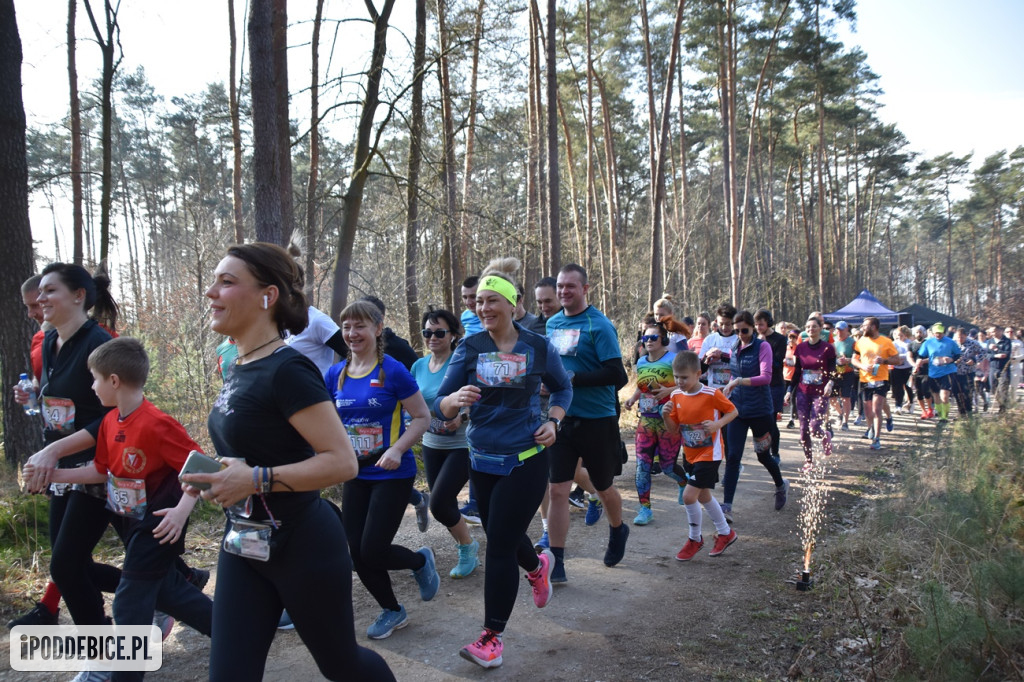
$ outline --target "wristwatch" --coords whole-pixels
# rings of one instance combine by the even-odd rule
[[[562,420],[554,417],[549,417],[548,421],[554,423],[557,432],[561,431],[562,424]]]

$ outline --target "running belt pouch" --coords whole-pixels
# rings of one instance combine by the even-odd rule
[[[504,454],[488,453],[470,448],[470,461],[472,469],[478,472],[501,476],[508,476],[514,469],[522,464],[518,454]]]
[[[274,529],[269,523],[256,521],[229,516],[222,545],[224,551],[241,557],[265,562],[269,560],[274,543]]]

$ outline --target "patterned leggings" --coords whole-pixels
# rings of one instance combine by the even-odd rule
[[[681,470],[677,471],[675,466],[678,458],[681,440],[678,434],[668,433],[662,420],[658,418],[641,416],[636,430],[635,445],[637,462],[635,479],[639,500],[642,506],[650,507],[651,471],[653,460],[657,455],[662,472],[680,484],[685,483]]]
[[[823,428],[827,413],[828,405],[828,399],[823,396],[804,392],[797,390],[795,403],[800,424],[800,437],[804,452],[807,461],[813,461],[813,445],[812,438],[821,441],[821,448],[825,456],[831,455],[831,440]]]

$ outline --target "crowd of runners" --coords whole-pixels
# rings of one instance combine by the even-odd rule
[[[141,342],[116,335],[117,310],[105,276],[94,277],[78,266],[53,263],[21,289],[29,315],[42,326],[31,347],[37,395],[15,388],[17,402],[41,405],[44,445],[23,469],[27,490],[50,495],[51,582],[35,608],[9,625],[55,625],[62,596],[76,625],[110,624],[101,592],[114,594],[112,617],[117,624],[157,624],[165,637],[176,619],[211,637],[211,680],[261,679],[276,628],[295,628],[327,679],[394,679],[383,657],[356,641],[351,578],[353,570],[381,610],[365,628],[368,639],[386,639],[414,618],[394,593],[392,572],[408,570],[423,602],[433,600],[442,582],[432,547],[406,548],[394,542],[409,505],[421,532],[434,520],[446,528],[458,552],[447,577],[460,581],[484,566],[482,632],[458,654],[486,668],[502,665],[503,640],[524,572],[535,606],[542,609],[572,574],[570,506],[586,507],[585,524],[609,523],[603,564],[614,568],[626,554],[630,528],[652,523],[651,480],[660,473],[675,483],[689,526],[676,560],[691,561],[704,549],[703,516],[715,527],[708,556],[719,557],[736,541],[733,507],[749,432],[755,456],[772,480],[774,510],[786,507],[790,485],[780,466],[780,425],[798,429],[807,469],[831,453],[833,432],[862,428],[873,450],[894,427],[893,411],[947,422],[954,402],[961,417],[992,407],[1004,412],[1016,398],[1024,349],[1013,328],[881,327],[877,318],[835,322],[813,311],[802,325],[774,320],[772,311],[721,305],[711,314],[677,315],[668,296],[642,317],[632,355],[636,388],[619,402],[629,380],[616,325],[590,303],[587,272],[573,263],[535,284],[536,315],[526,310],[517,259],[497,259],[462,284],[462,312],[431,307],[422,315],[423,358],[385,324],[385,304],[371,295],[347,305],[336,321],[309,305],[303,293],[304,273],[287,250],[259,243],[231,247],[216,268],[207,295],[212,329],[226,338],[217,350],[222,386],[207,422],[215,452],[207,459],[182,426],[143,397],[150,362]],[[213,600],[202,591],[210,575],[181,561],[189,514],[200,497],[224,509],[226,520]],[[635,411],[637,515],[628,523],[615,477],[621,474],[627,451],[619,430],[622,410]],[[97,564],[92,551],[109,525],[126,544],[123,568]],[[85,670],[75,680],[142,679],[143,672]],[[344,486],[340,509],[318,493],[337,484]],[[416,489],[417,449],[425,472],[426,490]],[[474,541],[470,525],[481,525],[487,542]],[[527,535],[539,510],[542,533]]]

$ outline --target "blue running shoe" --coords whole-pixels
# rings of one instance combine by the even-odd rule
[[[435,597],[440,585],[440,579],[436,569],[434,555],[433,551],[428,547],[423,547],[416,551],[425,557],[425,565],[419,569],[413,570],[413,575],[419,587],[422,601],[429,601]]]
[[[588,526],[593,526],[599,521],[603,513],[603,506],[599,499],[589,499],[585,519],[585,524]]]
[[[647,506],[641,506],[639,512],[633,520],[634,525],[639,525],[641,526],[646,525],[651,522],[653,515],[651,508]]]
[[[390,636],[395,630],[403,628],[408,624],[408,620],[405,608],[400,605],[399,610],[395,611],[384,608],[367,630],[368,637],[372,639],[384,639]]]
[[[282,630],[294,630],[295,626],[287,610],[283,610],[278,622],[277,629]]]
[[[892,432],[894,428],[894,425],[892,416],[891,415],[886,418],[886,424],[885,424],[887,432]]]
[[[458,558],[458,563],[449,573],[450,577],[454,579],[459,579],[467,577],[472,574],[479,564],[478,555],[479,545],[479,541],[473,541],[467,545],[457,544]]]
[[[534,547],[539,553],[545,549],[550,549],[550,543],[549,534],[547,530],[545,530],[539,540],[535,543]]]

